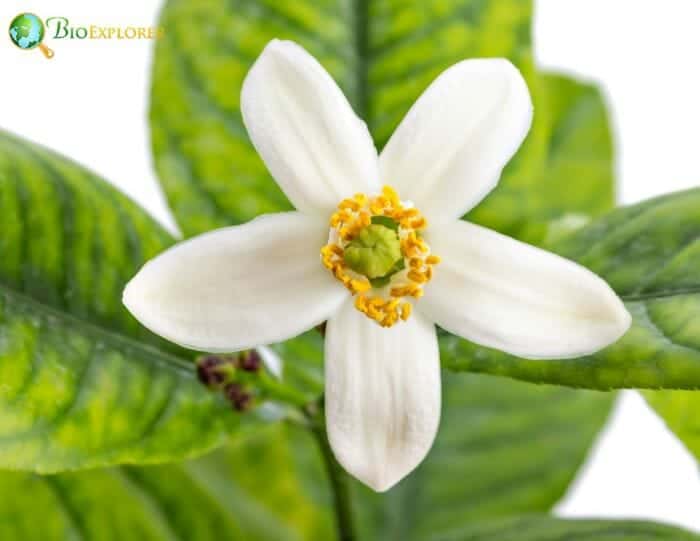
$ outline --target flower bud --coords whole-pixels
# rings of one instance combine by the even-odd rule
[[[209,388],[217,388],[224,384],[231,370],[231,361],[229,358],[216,355],[207,355],[197,360],[197,374],[200,381]]]
[[[248,410],[253,404],[253,395],[240,384],[235,382],[226,385],[224,392],[225,397],[229,400],[236,411],[243,412]]]
[[[261,366],[262,360],[258,352],[255,349],[243,352],[239,356],[238,363],[238,367],[242,370],[249,372],[258,372]]]

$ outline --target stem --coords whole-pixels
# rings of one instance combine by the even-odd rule
[[[326,432],[321,399],[318,403],[310,404],[303,410],[309,422],[310,426],[319,446],[329,478],[332,491],[337,531],[339,541],[356,541],[354,529],[351,494],[350,478],[336,460],[331,449]]]
[[[308,404],[308,397],[304,394],[297,391],[292,387],[285,385],[274,377],[262,372],[254,381],[257,386],[266,393],[267,397],[291,405],[301,407]]]

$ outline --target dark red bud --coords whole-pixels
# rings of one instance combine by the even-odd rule
[[[243,370],[249,372],[258,372],[261,366],[262,360],[260,356],[256,350],[251,350],[242,353],[239,359],[239,367]]]
[[[248,410],[253,405],[253,395],[245,389],[241,384],[233,382],[227,385],[224,389],[224,394],[231,403],[235,410],[241,412]]]
[[[197,365],[197,374],[200,381],[207,386],[211,388],[218,387],[224,383],[226,376],[225,371],[221,369],[229,362],[225,359],[215,355],[209,355],[198,360]]]

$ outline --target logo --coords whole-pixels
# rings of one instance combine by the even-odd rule
[[[46,30],[43,21],[37,16],[31,13],[23,13],[18,15],[11,21],[9,29],[9,34],[12,41],[18,48],[25,50],[30,50],[38,47],[47,59],[53,58],[54,54],[52,50],[42,43],[45,36]]]
[[[35,14],[29,13],[23,13],[16,16],[10,23],[9,34],[11,40],[19,49],[28,50],[39,48],[47,59],[53,58],[54,52],[42,42],[47,35],[54,40],[66,39],[75,40],[123,40],[158,39],[163,36],[163,29],[158,27],[114,26],[102,26],[93,24],[80,26],[75,26],[71,24],[68,18],[55,16],[47,18],[45,22]]]

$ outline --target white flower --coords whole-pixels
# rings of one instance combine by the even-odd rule
[[[630,326],[630,315],[605,281],[573,262],[459,219],[495,187],[502,169],[524,139],[531,122],[532,108],[527,86],[517,69],[504,59],[464,60],[440,75],[413,106],[379,156],[365,124],[357,118],[338,86],[315,59],[292,42],[274,41],[267,46],[245,79],[241,99],[242,114],[250,137],[274,178],[298,211],[262,216],[242,226],[223,228],[183,242],[146,264],[124,291],[124,303],[143,324],[160,335],[186,347],[213,352],[229,352],[285,340],[327,321],[325,352],[327,433],[336,458],[351,474],[378,491],[387,490],[417,466],[430,448],[440,422],[440,366],[435,324],[470,341],[528,358],[563,358],[589,354],[617,340]]]

